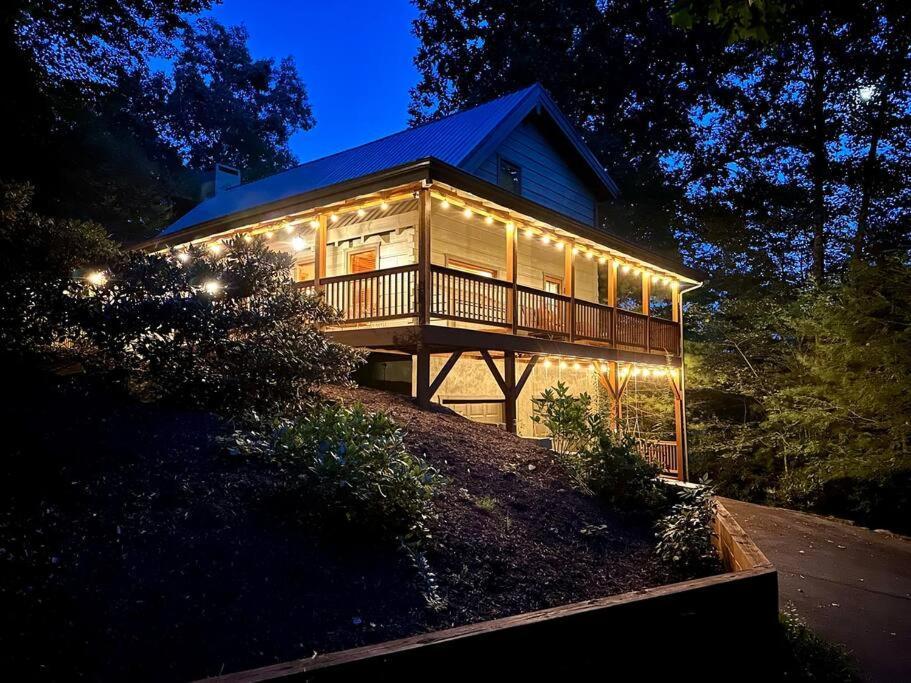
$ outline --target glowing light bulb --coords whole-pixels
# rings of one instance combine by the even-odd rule
[[[446,209],[450,208],[450,203],[448,200],[444,199],[441,203],[441,208]]]
[[[190,255],[187,251],[184,251],[177,253],[176,258],[181,263],[187,263],[190,259]]]
[[[292,224],[288,223],[285,227],[285,231],[288,233],[292,233],[294,231],[294,227]]]
[[[545,359],[543,362],[543,367],[547,368],[551,367],[551,363],[550,359]]]
[[[93,271],[87,274],[86,279],[88,283],[94,286],[99,287],[104,285],[107,283],[108,279],[107,275],[102,271]]]
[[[506,229],[509,231],[513,231],[515,229],[515,225],[512,221],[507,221],[505,224]]]
[[[593,259],[594,255],[594,253],[590,251],[587,251],[586,254],[586,258],[589,260]]]
[[[664,368],[658,368],[653,371],[654,376],[659,377],[664,376],[666,372]]]
[[[535,231],[530,228],[526,228],[524,232],[525,236],[529,238],[533,237],[535,233],[533,232]]]
[[[643,377],[648,377],[650,374],[650,370],[647,368],[643,368],[641,373]]]
[[[318,220],[314,219],[309,222],[309,227],[313,229],[315,229],[319,228],[319,224],[320,225]]]
[[[542,241],[545,245],[550,243],[551,239],[549,235],[544,234],[541,238]]]
[[[565,361],[560,361],[559,364],[559,368],[561,369],[565,369],[569,366],[568,365]]]
[[[203,284],[203,288],[206,293],[213,296],[220,292],[222,285],[216,280],[208,280]]]
[[[332,223],[336,223],[339,219],[338,215],[334,213],[333,212],[330,216],[330,220]]]
[[[603,264],[606,263],[607,259],[605,256],[600,256],[598,259],[599,264]]]
[[[271,231],[267,231],[266,233],[265,231],[265,237],[269,240],[273,239],[274,235],[275,234]]]
[[[485,224],[489,225],[493,224],[494,220],[491,216],[486,216],[484,220]]]
[[[622,272],[625,274],[627,274],[631,271],[631,267],[630,266],[625,264],[622,268]]]
[[[382,201],[380,205],[381,210],[385,211],[386,210],[390,207],[389,206],[388,202],[384,201]]]
[[[291,241],[291,246],[294,251],[300,251],[304,250],[307,246],[306,241],[302,238],[296,235]]]
[[[603,372],[607,372],[608,368],[609,367],[605,364],[601,364],[600,367],[600,371]]]
[[[253,238],[252,237],[249,233],[245,234],[244,233],[243,240],[246,242],[251,242]]]
[[[357,210],[357,215],[362,218],[366,216],[366,211],[362,208],[361,208]]]
[[[558,250],[562,251],[564,249],[565,245],[562,241],[557,241],[556,243],[555,241],[555,246]]]
[[[216,255],[220,253],[223,248],[221,244],[217,242],[213,242],[208,245],[210,252]]]
[[[641,371],[640,370],[638,367],[634,367],[631,371],[631,375],[634,376],[634,377],[639,375]]]
[[[471,218],[472,216],[472,212],[470,208],[466,207],[462,212],[464,217],[467,218]]]
[[[578,362],[574,362],[573,366],[573,370],[577,371],[581,369],[581,367],[579,363]]]

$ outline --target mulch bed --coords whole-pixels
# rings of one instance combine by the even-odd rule
[[[230,432],[232,426],[208,414],[145,405],[93,385],[84,377],[58,378],[20,368],[10,372],[10,393],[17,397],[0,416],[5,449],[0,468],[0,642],[0,664],[11,679],[181,680],[227,672],[655,585],[665,580],[652,561],[654,542],[649,529],[613,515],[592,498],[574,490],[550,452],[489,426],[471,423],[447,411],[421,412],[406,398],[372,390],[331,388],[324,392],[335,399],[387,411],[408,431],[407,447],[427,458],[447,480],[435,503],[434,542],[427,555],[446,606],[441,611],[428,608],[416,572],[402,552],[385,544],[322,534],[286,506],[273,505],[274,475],[254,461],[227,454],[216,438]]]

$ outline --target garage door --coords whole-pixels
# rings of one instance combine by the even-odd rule
[[[442,397],[441,402],[447,407],[467,418],[474,421],[488,424],[503,425],[505,422],[503,401],[495,399],[468,399],[456,397]]]

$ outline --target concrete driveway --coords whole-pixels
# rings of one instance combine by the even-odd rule
[[[781,606],[791,602],[810,627],[823,638],[845,645],[857,659],[865,679],[878,682],[911,681],[911,539],[875,531],[814,515],[723,499],[723,503],[778,569]]]

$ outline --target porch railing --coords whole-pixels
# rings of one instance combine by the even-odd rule
[[[675,322],[559,294],[455,269],[432,265],[430,269],[430,294],[429,307],[431,317],[506,328],[559,339],[611,344],[636,350],[679,355],[679,325]],[[361,323],[419,316],[418,264],[320,279],[320,285],[327,303],[337,309],[345,323]],[[301,287],[312,290],[315,286],[312,281],[301,283]]]
[[[678,463],[677,444],[673,441],[665,441],[643,440],[641,439],[636,442],[640,455],[645,459],[661,467],[666,474],[677,476],[678,472]]]

